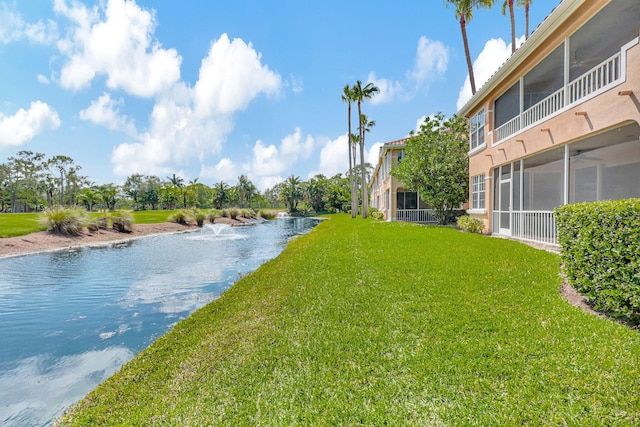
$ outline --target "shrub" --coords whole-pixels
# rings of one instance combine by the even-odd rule
[[[613,317],[623,319],[635,324],[640,324],[640,199],[593,202],[565,205],[555,210],[558,237],[565,274],[570,284],[583,294],[596,310],[605,312]]]
[[[87,219],[85,209],[74,208],[55,207],[44,211],[41,217],[42,224],[47,227],[49,231],[62,234],[75,236],[80,234]]]
[[[133,218],[132,213],[125,211],[115,211],[110,213],[111,224],[113,229],[121,233],[132,233]]]
[[[222,216],[222,211],[220,210],[214,209],[210,209],[207,214],[208,219],[210,223],[214,223],[216,218],[218,218]]]
[[[268,220],[272,220],[276,218],[276,214],[274,211],[266,210],[262,209],[264,210],[260,210],[258,214],[261,218]]]
[[[484,224],[482,220],[478,218],[471,217],[467,215],[464,215],[457,218],[457,226],[461,229],[468,232],[481,234],[484,230]]]
[[[169,221],[175,222],[179,224],[186,225],[189,217],[189,213],[185,210],[183,209],[179,209],[171,215],[168,217]]]
[[[207,218],[207,214],[203,211],[198,209],[194,209],[191,216],[196,223],[198,227],[202,227],[206,218]]]
[[[384,220],[384,213],[376,210],[375,212],[371,212],[371,217],[375,220]]]
[[[228,210],[228,212],[229,218],[233,219],[237,219],[240,214],[241,213],[239,209],[233,208],[232,208]]]

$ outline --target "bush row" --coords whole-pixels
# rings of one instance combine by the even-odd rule
[[[467,215],[464,215],[457,218],[457,225],[461,230],[473,233],[477,233],[481,234],[484,230],[484,224],[482,220],[478,218],[471,217]]]
[[[123,211],[116,211],[110,212],[94,220],[89,220],[86,209],[81,208],[53,207],[44,211],[40,218],[41,223],[46,226],[49,231],[60,234],[75,236],[80,235],[85,225],[91,233],[92,232],[110,227],[119,232],[128,233],[132,232],[133,217],[129,212]]]
[[[558,242],[561,246],[561,257],[564,264],[564,271],[570,284],[583,294],[596,310],[602,311],[614,317],[629,321],[634,324],[640,324],[640,199],[629,199],[625,200],[606,201],[565,205],[556,209],[555,214],[558,233]]]
[[[262,210],[256,213],[253,209],[240,209],[232,208],[230,209],[219,210],[213,209],[207,211],[198,209],[182,209],[178,210],[169,217],[169,221],[175,222],[181,224],[186,224],[190,222],[194,222],[199,226],[203,226],[204,222],[207,220],[212,223],[218,218],[223,217],[233,219],[243,218],[250,219],[260,218],[267,219],[274,219],[276,215],[275,211]]]

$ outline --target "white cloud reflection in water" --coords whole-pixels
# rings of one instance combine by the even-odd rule
[[[0,378],[0,425],[5,426],[46,425],[54,418],[62,414],[64,410],[82,398],[100,383],[117,371],[120,367],[134,356],[133,352],[123,347],[112,347],[98,351],[90,351],[80,354],[61,357],[57,359],[45,354],[19,360],[15,368],[5,371]]]

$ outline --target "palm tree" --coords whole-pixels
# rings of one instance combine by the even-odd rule
[[[532,2],[532,0],[518,0],[518,1],[517,5],[520,6],[524,7],[525,11],[525,39],[528,39],[529,35],[529,15],[530,5]]]
[[[360,158],[362,186],[362,219],[366,218],[368,213],[368,197],[366,178],[366,172],[364,154],[364,129],[362,119],[361,105],[364,100],[371,99],[376,94],[380,92],[379,88],[369,81],[364,87],[359,79],[353,88],[354,92],[354,97],[357,101],[358,106],[359,128],[359,134],[360,138],[359,142],[360,150]]]
[[[357,214],[357,207],[358,207],[355,189],[355,182],[352,171],[355,164],[355,155],[352,162],[351,150],[353,146],[351,127],[351,103],[355,101],[353,88],[346,84],[343,89],[343,92],[341,97],[342,101],[348,103],[348,146],[349,168],[349,174],[351,197],[351,217],[355,218]]]
[[[213,199],[214,207],[217,209],[221,209],[224,205],[229,199],[229,192],[230,186],[223,181],[221,181],[213,187],[214,191],[214,195]]]
[[[177,177],[175,173],[171,177],[167,177],[171,185],[172,185],[176,188],[181,189],[181,191],[183,198],[183,205],[185,209],[186,207],[186,197],[184,189],[184,179],[178,176]]]
[[[287,206],[288,212],[291,213],[297,211],[297,205],[303,195],[300,178],[291,174],[281,185],[281,191],[280,196],[283,200]]]
[[[505,0],[502,6],[502,16],[506,15],[506,10],[508,6],[509,11],[511,27],[512,53],[515,53],[516,49],[515,21],[514,10],[514,0]]]
[[[476,91],[475,81],[470,53],[468,44],[468,40],[466,30],[466,24],[473,18],[473,8],[480,7],[490,8],[493,4],[493,0],[445,0],[447,5],[451,4],[456,8],[455,15],[459,20],[461,29],[467,63],[472,93],[472,95],[475,95]]]

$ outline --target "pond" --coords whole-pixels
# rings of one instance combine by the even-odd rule
[[[0,426],[47,426],[68,407],[80,399],[134,356],[195,310],[214,300],[241,277],[278,255],[292,236],[307,233],[318,221],[302,218],[286,218],[242,228],[213,223],[196,232],[154,236],[99,248],[89,248],[0,259],[0,407]]]

